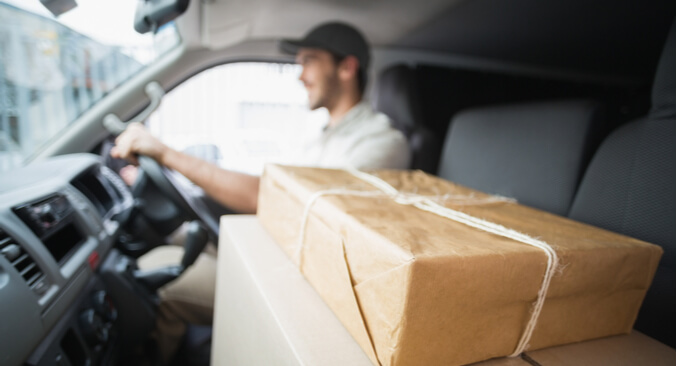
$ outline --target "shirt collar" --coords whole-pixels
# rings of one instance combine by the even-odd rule
[[[330,127],[329,125],[325,126],[324,131],[325,134],[332,133],[346,129],[357,121],[361,120],[360,116],[368,111],[369,104],[364,100],[359,102],[348,111],[334,127]]]

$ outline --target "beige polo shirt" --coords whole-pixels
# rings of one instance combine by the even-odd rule
[[[374,169],[378,168],[397,169],[408,169],[411,157],[408,143],[404,135],[398,130],[391,127],[388,117],[381,113],[375,112],[367,102],[362,101],[351,109],[335,127],[327,127],[300,149],[293,162],[294,165],[328,168],[340,168],[353,167],[359,169]]]

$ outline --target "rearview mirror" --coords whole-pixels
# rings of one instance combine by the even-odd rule
[[[134,29],[138,32],[142,34],[146,33],[150,31],[155,32],[163,25],[175,19],[180,15],[185,12],[189,4],[189,0],[139,0],[135,15],[134,25]]]

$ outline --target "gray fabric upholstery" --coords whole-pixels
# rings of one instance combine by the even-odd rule
[[[581,184],[570,213],[570,218],[660,245],[665,251],[651,288],[646,298],[636,324],[637,329],[673,347],[675,343],[675,214],[675,121],[645,119],[622,127],[607,138],[596,154]]]
[[[454,118],[447,136],[438,174],[444,178],[485,192],[503,195],[517,199],[520,203],[562,215],[567,214],[581,176],[592,150],[593,130],[600,117],[600,108],[590,101],[558,101],[527,104],[485,107],[462,112]]]
[[[675,124],[664,121],[643,119],[621,127],[606,139],[595,155],[582,182],[569,214],[571,218],[631,236],[655,243],[675,243]],[[666,260],[674,267],[675,258],[674,245],[666,248]]]
[[[671,346],[675,347],[675,202],[676,198],[675,163],[675,39],[674,24],[657,70],[652,95],[652,106],[650,114],[645,118],[621,127],[607,138],[596,153],[582,181],[569,215],[571,218],[660,245],[665,251],[652,286],[644,302],[636,324],[637,329]]]
[[[424,126],[420,101],[418,97],[418,89],[414,70],[405,65],[395,65],[386,69],[379,75],[374,104],[375,109],[387,115],[391,118],[393,126],[403,132],[407,138],[412,152],[412,159],[411,168],[418,169],[435,174],[439,153],[441,149],[441,140]]]

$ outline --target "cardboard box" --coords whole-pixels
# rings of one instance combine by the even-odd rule
[[[289,366],[315,365],[328,366],[369,366],[373,364],[353,338],[290,260],[262,227],[254,215],[228,215],[221,217],[215,306],[212,343],[211,366],[239,366],[262,365]],[[481,362],[471,366],[532,366],[520,358],[501,358]]]
[[[611,337],[585,342],[549,348],[526,353],[525,357],[532,365],[553,366],[594,366],[603,365],[626,366],[644,365],[661,366],[675,365],[676,357],[675,349],[669,347],[637,331],[633,331],[631,334]]]
[[[374,187],[346,171],[278,166],[267,166],[261,182],[258,215],[262,224],[291,258],[375,364],[386,365],[460,365],[508,355],[515,350],[528,322],[543,281],[547,260],[543,251],[508,238],[483,231],[411,206],[398,203],[392,198],[379,193]],[[403,201],[416,201],[415,195],[430,197],[455,210],[539,238],[554,247],[560,259],[557,273],[550,284],[545,302],[529,344],[531,350],[630,332],[645,293],[651,282],[662,251],[660,247],[516,204],[494,199],[490,196],[419,172],[382,171],[374,173],[405,195]],[[307,202],[315,198],[305,227],[301,229]]]
[[[245,215],[228,215],[221,218],[220,225],[219,248],[213,330],[211,366],[250,366],[255,365],[288,366],[319,365],[324,366],[370,366],[371,362],[363,351],[290,260],[264,230],[255,216]]]

